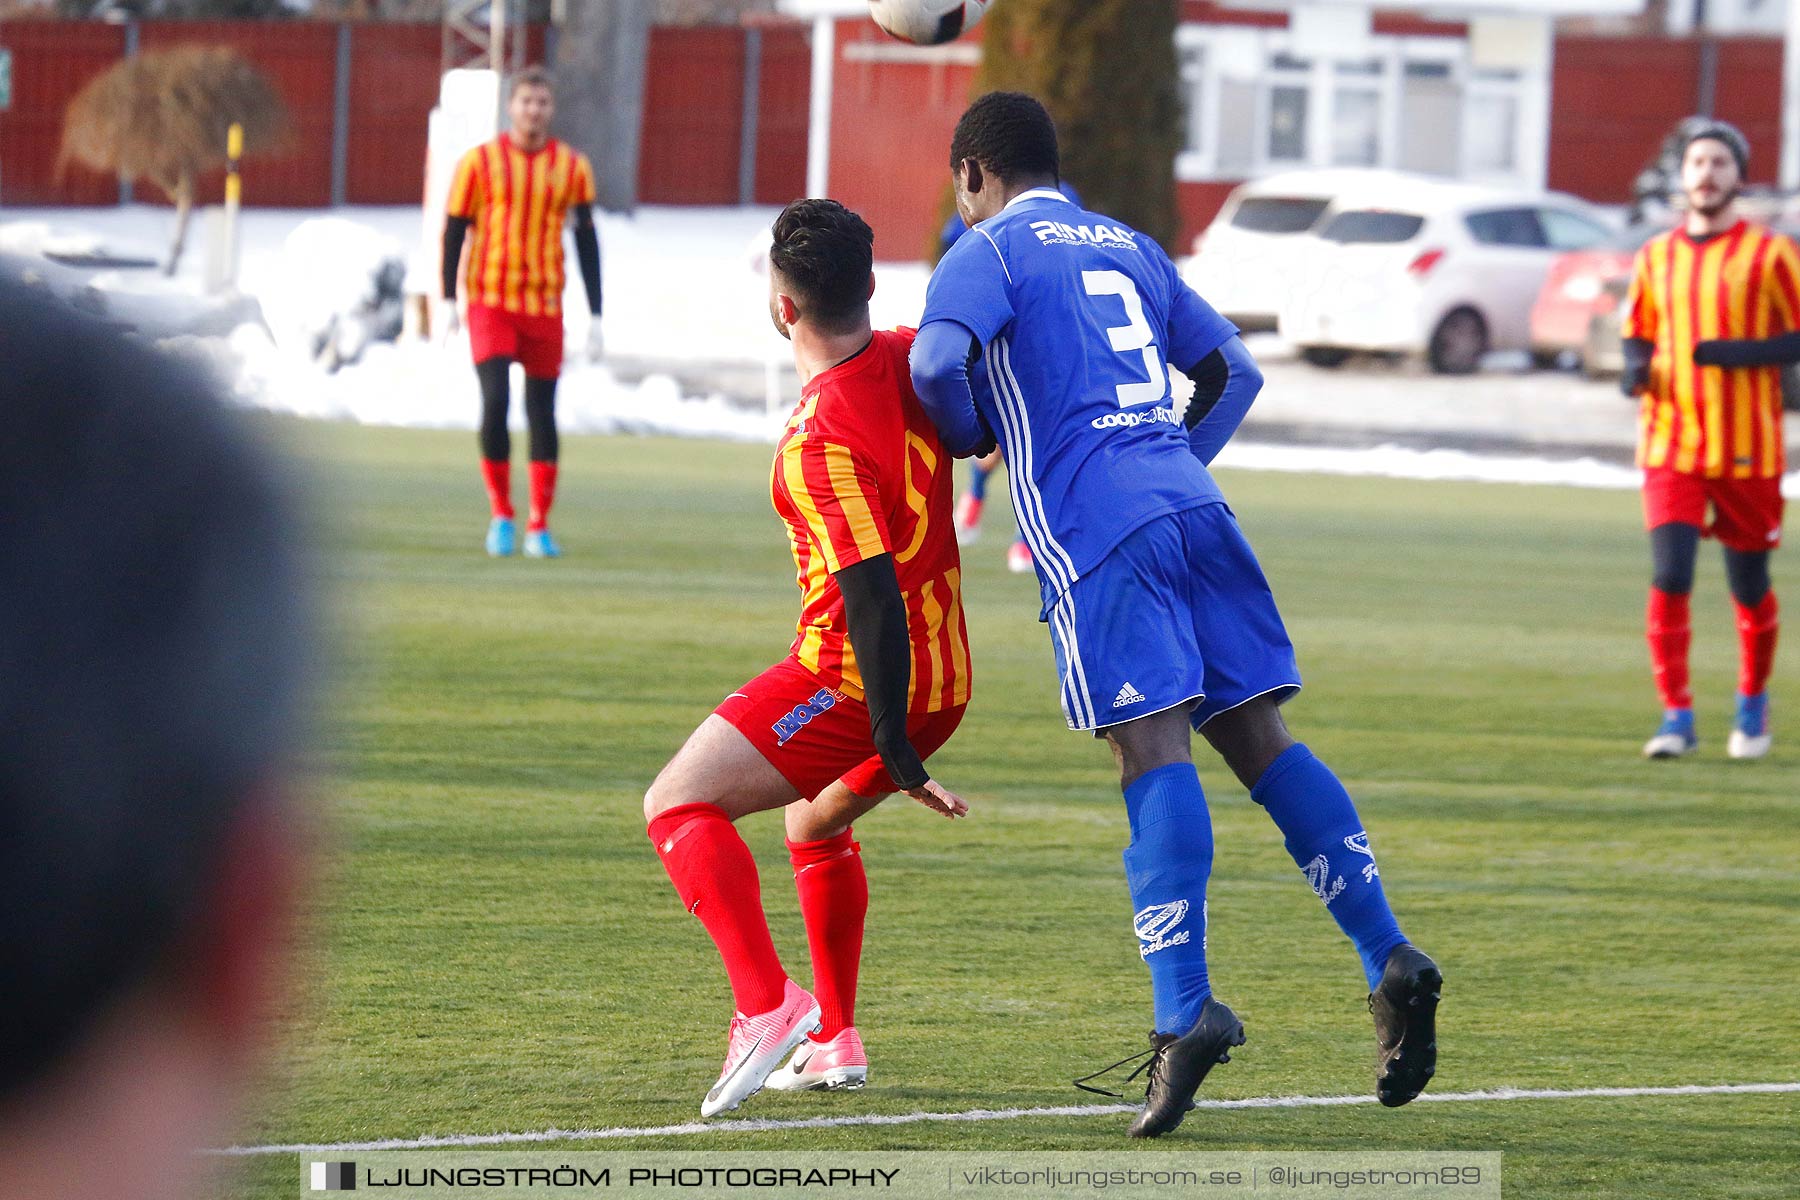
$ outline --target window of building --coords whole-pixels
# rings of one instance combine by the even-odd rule
[[[1400,169],[1454,177],[1460,173],[1460,157],[1462,90],[1450,59],[1408,59],[1405,63],[1400,93],[1400,141],[1395,163]]]
[[[1465,160],[1469,171],[1487,174],[1510,174],[1517,167],[1517,98],[1509,95],[1487,92],[1468,96],[1465,110],[1467,117],[1464,127]]]
[[[1179,61],[1179,80],[1184,108],[1183,154],[1206,155],[1210,149],[1208,133],[1211,122],[1207,102],[1206,73],[1207,47],[1202,44],[1188,44],[1178,45]]]
[[[1269,88],[1266,154],[1271,163],[1303,163],[1309,159],[1307,122],[1310,92],[1303,84],[1277,84]]]
[[[1364,88],[1339,86],[1334,90],[1332,109],[1332,144],[1331,161],[1333,165],[1375,167],[1381,162],[1381,146],[1382,97],[1380,91]]]
[[[1192,24],[1179,27],[1178,42],[1185,107],[1183,149],[1177,163],[1178,179],[1243,179],[1275,168],[1345,166],[1394,168],[1502,184],[1543,186],[1548,80],[1545,71],[1476,71],[1468,61],[1468,41],[1452,37],[1373,36],[1342,57],[1308,57],[1295,53],[1288,29]]]

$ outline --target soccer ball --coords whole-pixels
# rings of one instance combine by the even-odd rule
[[[870,0],[870,16],[885,32],[897,38],[919,45],[936,45],[951,41],[976,25],[993,0]]]

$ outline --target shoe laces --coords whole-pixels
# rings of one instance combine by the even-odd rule
[[[1134,1054],[1089,1074],[1072,1080],[1073,1085],[1080,1090],[1113,1098],[1124,1098],[1124,1093],[1116,1092],[1100,1087],[1088,1086],[1089,1082],[1131,1063],[1138,1062],[1137,1066],[1124,1078],[1124,1083],[1129,1083],[1148,1070],[1147,1093],[1159,1080],[1167,1046],[1178,1039],[1171,1037],[1159,1042],[1157,1034],[1151,1033],[1152,1044],[1150,1049]]]
[[[728,1043],[726,1059],[726,1070],[730,1069],[739,1053],[740,1048],[747,1034],[747,1028],[750,1019],[742,1015],[733,1015],[728,1028]]]

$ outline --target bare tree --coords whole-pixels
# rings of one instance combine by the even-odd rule
[[[73,163],[130,180],[145,178],[163,191],[177,207],[177,221],[166,271],[173,275],[182,254],[199,175],[226,164],[228,128],[235,122],[243,126],[246,154],[267,154],[282,149],[288,132],[285,108],[268,79],[230,48],[183,46],[141,54],[121,61],[90,81],[70,102],[65,114],[58,171]]]

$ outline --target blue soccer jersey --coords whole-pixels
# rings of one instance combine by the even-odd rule
[[[1109,218],[1079,207],[1051,188],[1029,190],[955,242],[930,280],[922,325],[946,319],[961,324],[982,344],[988,388],[976,388],[975,405],[1004,450],[1016,509],[1042,578],[1047,607],[1132,532],[1157,516],[1223,500],[1207,468],[1195,457],[1172,401],[1169,367],[1186,372],[1237,333],[1236,329],[1181,280],[1171,260],[1153,240]],[[942,429],[957,415],[932,412]]]

